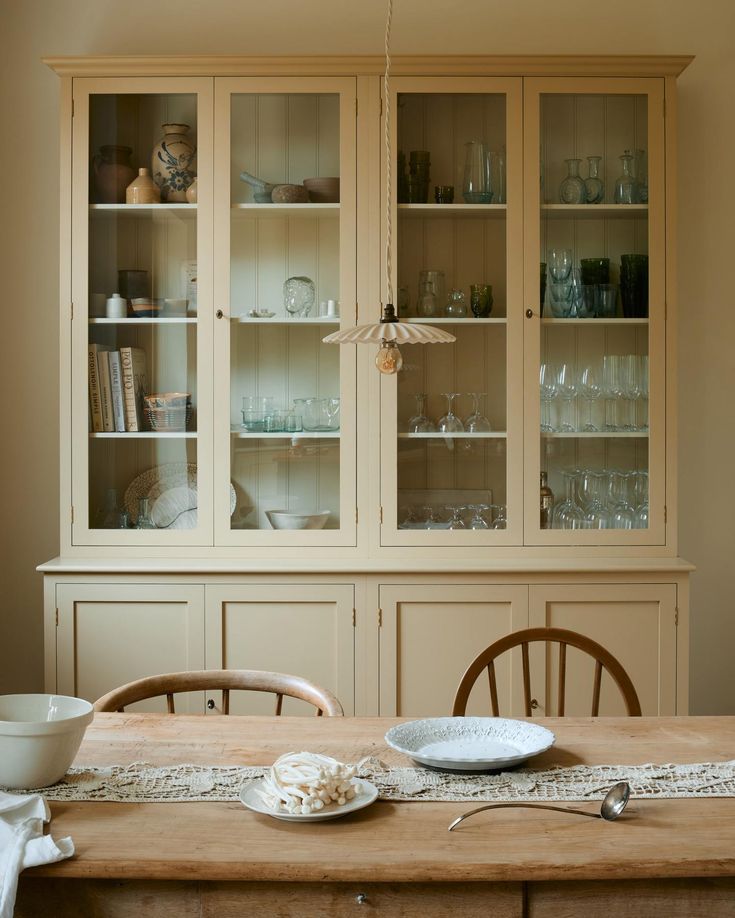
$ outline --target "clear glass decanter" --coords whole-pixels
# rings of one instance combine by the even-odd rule
[[[138,503],[138,508],[137,517],[135,525],[135,529],[155,529],[157,528],[150,515],[148,498],[139,498]]]
[[[604,198],[604,184],[599,175],[599,167],[602,157],[598,156],[588,156],[588,177],[585,181],[586,195],[586,200],[588,204],[598,204],[603,202]]]
[[[615,184],[614,200],[616,204],[634,204],[639,202],[637,187],[637,183],[633,173],[633,165],[634,157],[628,150],[624,154],[619,157],[622,165],[622,172]]]
[[[584,181],[579,174],[580,159],[572,158],[564,160],[567,165],[568,172],[566,177],[562,182],[559,189],[560,203],[569,205],[586,203],[587,197],[587,193]]]

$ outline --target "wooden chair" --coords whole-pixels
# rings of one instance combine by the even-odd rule
[[[245,670],[206,670],[165,674],[140,679],[117,688],[98,699],[94,705],[95,712],[122,712],[126,705],[166,694],[168,714],[175,714],[174,694],[184,692],[222,690],[222,710],[225,715],[229,714],[229,698],[231,690],[239,690],[274,693],[276,697],[275,714],[280,716],[284,696],[300,699],[315,706],[317,716],[343,716],[344,712],[341,703],[333,694],[301,677],[273,672]],[[207,703],[210,709],[214,708],[214,702],[211,698]]]
[[[468,699],[474,685],[483,670],[487,668],[493,717],[499,715],[498,696],[494,661],[499,655],[517,646],[521,646],[525,711],[527,717],[532,716],[532,704],[528,644],[532,642],[559,643],[558,716],[564,716],[565,705],[566,655],[567,646],[572,646],[590,655],[596,660],[591,711],[592,716],[598,716],[602,673],[606,669],[622,693],[628,716],[641,716],[641,709],[638,697],[630,677],[616,658],[602,646],[588,637],[572,631],[556,628],[532,628],[512,633],[496,641],[478,655],[463,675],[455,696],[452,713],[456,716],[464,716]]]

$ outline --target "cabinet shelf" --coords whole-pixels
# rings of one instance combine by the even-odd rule
[[[239,428],[231,428],[231,437],[239,439],[251,439],[256,440],[263,439],[267,439],[271,440],[276,439],[340,439],[340,431],[311,431],[285,432],[251,432],[243,430]]]
[[[231,207],[232,219],[249,217],[266,218],[272,217],[279,218],[295,216],[316,218],[327,217],[338,217],[340,213],[340,203],[304,203],[294,204],[262,203],[252,203],[250,204],[236,204]]]
[[[585,205],[545,204],[541,206],[541,217],[565,219],[620,219],[645,218],[648,214],[648,204],[607,204]]]
[[[135,432],[132,431],[128,432],[89,432],[90,439],[197,439],[197,431],[177,431],[173,432],[155,431],[147,431]]]
[[[649,436],[649,431],[599,431],[595,432],[587,431],[575,431],[571,432],[561,431],[549,432],[545,431],[541,431],[541,437],[547,439],[647,439]]]
[[[118,318],[94,317],[89,319],[89,325],[167,325],[196,324],[198,318],[194,317],[146,317],[134,318],[136,317],[116,319]]]
[[[423,432],[419,433],[403,432],[398,433],[398,439],[422,439],[426,440],[435,439],[507,439],[507,431],[496,431],[476,433],[470,432],[442,433],[443,432]]]
[[[93,204],[89,205],[91,216],[116,215],[137,216],[158,215],[172,215],[182,218],[195,218],[197,211],[197,204],[181,203],[161,203],[159,204]]]
[[[231,322],[240,324],[249,325],[263,324],[272,325],[289,326],[293,327],[307,325],[330,325],[337,326],[340,322],[339,316],[335,317],[310,317],[294,319],[281,316],[276,316],[269,318],[251,317],[246,314],[229,317]]]
[[[410,217],[455,217],[494,218],[505,219],[507,211],[507,204],[469,204],[459,203],[453,204],[418,203],[414,204],[397,204],[399,215]]]
[[[618,326],[622,325],[633,326],[647,326],[650,321],[646,318],[541,318],[541,325],[560,325],[579,326],[579,325],[591,327],[602,326]]]
[[[410,324],[448,325],[467,324],[486,324],[507,325],[507,318],[503,317],[489,318],[477,318],[470,316],[465,318],[437,317],[411,317],[400,320]]]

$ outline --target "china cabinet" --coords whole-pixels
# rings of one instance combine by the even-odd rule
[[[297,671],[330,687],[350,713],[412,714],[448,710],[462,671],[481,648],[509,630],[545,623],[579,630],[607,645],[631,673],[646,713],[687,712],[689,565],[677,557],[675,371],[675,80],[688,58],[448,58],[397,58],[387,106],[380,58],[53,59],[47,62],[61,75],[62,156],[61,309],[61,555],[45,565],[47,687],[94,697],[124,681],[161,670],[230,666]],[[390,219],[392,286],[402,322],[438,325],[456,336],[454,344],[406,346],[398,376],[378,375],[371,347],[326,344],[329,332],[376,320],[386,295],[384,246]],[[512,657],[501,679],[510,709],[520,704]],[[546,714],[545,672],[554,662],[536,658],[539,710]],[[142,186],[128,196],[125,187],[145,168],[159,187]],[[390,111],[390,163],[383,144],[385,113]],[[583,688],[585,671],[569,674]]]

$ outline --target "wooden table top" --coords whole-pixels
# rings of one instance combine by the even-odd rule
[[[249,812],[239,802],[138,804],[93,802],[51,803],[53,836],[72,835],[77,851],[75,858],[28,872],[37,876],[214,880],[327,881],[507,881],[735,875],[735,799],[633,800],[622,819],[612,823],[535,810],[511,809],[482,814],[452,833],[446,829],[452,819],[473,806],[469,803],[379,802],[363,810],[329,822],[293,824]],[[122,764],[144,761],[157,765],[181,763],[267,765],[284,752],[307,749],[352,762],[371,753],[392,764],[409,764],[384,744],[384,733],[398,718],[203,717],[126,714],[96,714],[75,762],[76,766]],[[722,761],[735,758],[735,717],[686,717],[678,718],[538,718],[556,734],[556,745],[532,761],[534,766]],[[597,804],[574,804],[596,810]]]

